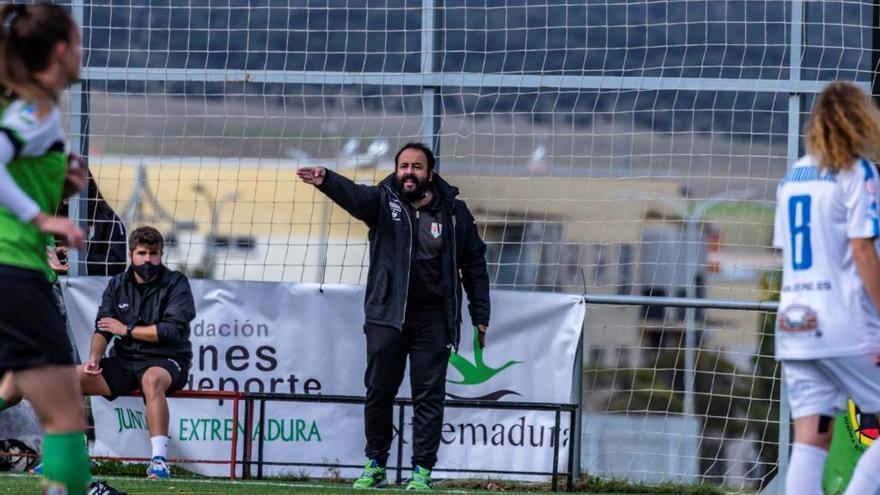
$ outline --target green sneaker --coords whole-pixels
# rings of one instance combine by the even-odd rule
[[[364,489],[381,488],[387,486],[388,483],[386,473],[386,468],[378,465],[377,460],[368,460],[360,477],[353,483],[352,487],[355,489]]]
[[[409,490],[428,491],[432,490],[431,471],[423,467],[416,465],[412,473],[412,476],[405,489]]]

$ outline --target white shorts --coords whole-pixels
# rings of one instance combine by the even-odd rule
[[[833,358],[806,360],[783,360],[782,376],[786,386],[792,419],[816,415],[834,416],[838,413],[846,410],[847,399],[852,399],[863,413],[880,413],[880,368],[874,364],[874,354],[868,354]]]

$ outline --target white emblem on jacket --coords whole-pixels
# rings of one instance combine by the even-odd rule
[[[402,209],[401,205],[397,202],[393,201],[389,201],[389,206],[391,210],[392,220],[397,221],[401,221],[401,213]]]

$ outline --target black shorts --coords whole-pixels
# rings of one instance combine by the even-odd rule
[[[180,390],[186,385],[188,379],[189,363],[170,358],[131,359],[118,356],[104,357],[100,363],[103,377],[107,383],[111,392],[111,396],[105,396],[109,400],[113,400],[120,396],[128,394],[141,388],[141,381],[144,374],[150,367],[159,367],[167,370],[173,381],[165,393],[168,394]]]
[[[4,265],[0,265],[0,339],[0,372],[38,368],[51,365],[73,366],[73,350],[65,329],[65,321],[61,314],[51,285],[44,274],[38,271]]]

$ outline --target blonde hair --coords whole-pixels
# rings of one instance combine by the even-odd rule
[[[875,161],[880,157],[878,150],[880,143],[880,111],[872,98],[853,83],[837,81],[828,85],[817,98],[806,128],[806,150],[817,160],[820,167],[835,172],[849,169],[858,157],[865,157]]]

